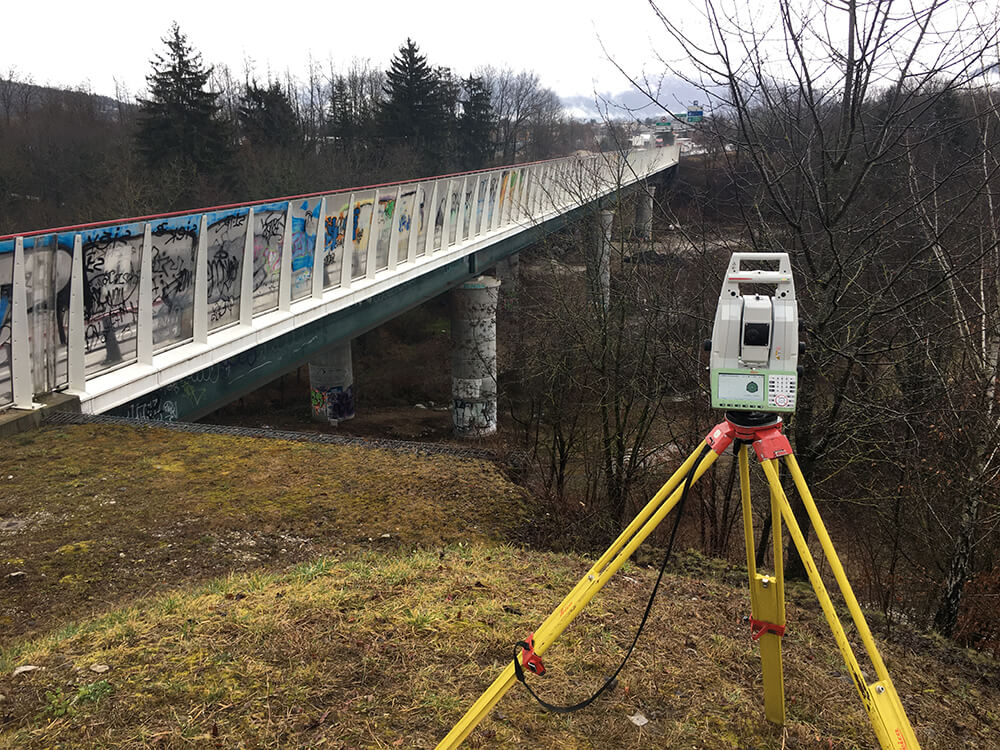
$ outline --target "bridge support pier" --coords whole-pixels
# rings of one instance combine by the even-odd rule
[[[643,189],[637,195],[636,217],[634,229],[634,234],[636,238],[644,240],[652,240],[652,224],[653,204],[655,192],[655,187],[646,183]]]
[[[497,390],[496,317],[500,280],[487,276],[480,276],[455,288],[452,293],[452,407],[454,430],[459,437],[478,437],[495,433],[497,429]]]
[[[614,217],[614,212],[610,210],[602,210],[599,215],[593,242],[593,247],[587,257],[587,269],[588,291],[593,304],[607,309],[610,296],[610,261],[612,250],[612,225]]]
[[[311,412],[313,421],[334,424],[355,417],[355,402],[353,388],[353,376],[351,346],[351,340],[346,340],[338,343],[315,356],[309,366]]]

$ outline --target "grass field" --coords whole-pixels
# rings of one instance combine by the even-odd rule
[[[0,747],[311,747],[356,748],[433,747],[510,659],[514,643],[533,630],[589,566],[587,558],[526,547],[522,530],[539,509],[493,465],[442,456],[403,455],[356,448],[91,425],[45,429],[0,441],[0,633]],[[783,642],[789,723],[781,729],[763,721],[758,652],[742,619],[748,608],[743,571],[687,552],[674,561],[642,639],[614,692],[569,718],[543,712],[516,686],[467,742],[468,747],[607,748],[869,748],[877,744],[810,589],[789,589],[789,631]],[[882,651],[924,748],[1000,748],[1000,669],[996,662],[902,628]],[[633,564],[620,574],[546,655],[548,675],[530,678],[549,700],[570,703],[588,695],[616,667],[638,623],[656,572]]]

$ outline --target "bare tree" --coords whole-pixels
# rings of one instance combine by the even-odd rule
[[[926,120],[964,100],[968,90],[994,64],[999,25],[994,13],[973,2],[945,3],[933,0],[903,6],[879,0],[778,0],[773,11],[726,0],[705,0],[698,4],[707,34],[693,39],[672,19],[677,15],[650,4],[666,33],[669,46],[687,55],[685,66],[664,65],[700,88],[712,114],[701,134],[717,143],[735,187],[749,248],[789,252],[804,284],[800,302],[809,345],[797,412],[791,424],[802,469],[829,494],[836,494],[850,468],[908,463],[891,442],[935,422],[892,395],[905,387],[904,374],[930,356],[926,370],[951,387],[950,398],[971,378],[985,401],[992,399],[996,362],[991,328],[996,302],[987,291],[996,239],[980,230],[959,248],[946,247],[964,221],[994,221],[996,127],[985,127],[997,110],[992,99],[979,97],[978,110],[959,113],[960,122],[925,128]],[[970,482],[951,489],[961,497],[958,524],[940,516],[928,535],[937,546],[949,547],[944,601],[936,622],[945,632],[953,628],[962,589],[971,572],[970,554],[979,528],[982,482],[991,479],[997,427],[991,406],[977,423],[975,443],[986,451],[967,454],[957,468]],[[927,152],[966,124],[982,138],[948,163],[929,168]],[[946,335],[966,344],[936,348],[935,337]],[[793,548],[789,573],[803,572]],[[979,370],[955,370],[963,362],[976,362]],[[970,171],[975,163],[983,166],[977,178]],[[795,513],[805,522],[801,503]]]
[[[9,127],[11,123],[16,97],[20,84],[18,80],[18,72],[16,66],[11,66],[6,73],[0,80],[0,109],[2,109],[5,125]]]
[[[489,66],[478,69],[476,73],[491,91],[491,103],[497,122],[496,142],[502,163],[513,163],[521,149],[531,122],[545,115],[546,111],[551,111],[554,94],[540,85],[539,75],[530,71],[516,72],[509,68],[499,69]]]

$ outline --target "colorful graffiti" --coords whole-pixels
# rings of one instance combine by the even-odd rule
[[[319,219],[320,200],[317,198],[312,201],[304,200],[293,205],[292,218],[292,281],[291,298],[295,300],[308,296],[311,292],[313,263]]]
[[[355,417],[355,402],[352,384],[346,387],[338,386],[327,388],[311,388],[311,407],[314,414],[320,418],[324,418],[333,423]]]

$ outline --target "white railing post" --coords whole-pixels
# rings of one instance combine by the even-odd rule
[[[252,206],[247,213],[245,241],[243,251],[240,303],[240,326],[252,326],[254,303],[253,285],[254,265],[254,238],[255,212]]]
[[[493,207],[491,214],[489,225],[489,230],[493,231],[499,226],[501,205],[501,196],[503,192],[503,186],[502,182],[503,176],[503,169],[497,171],[497,175],[496,186],[493,195],[491,196]]]
[[[410,223],[407,248],[407,254],[406,259],[407,263],[415,263],[417,255],[417,244],[419,232],[419,225],[420,221],[419,216],[420,199],[424,192],[422,184],[414,184],[414,190],[413,199],[410,212]]]
[[[287,206],[280,258],[279,273],[279,292],[278,307],[279,311],[288,312],[290,309],[292,280],[291,276],[292,264],[292,220],[293,216],[292,201],[289,201]]]
[[[193,317],[193,339],[195,343],[207,344],[208,322],[208,289],[207,256],[208,251],[207,240],[207,214],[202,214],[199,223],[199,234],[196,253]]]
[[[477,235],[482,235],[488,230],[490,206],[491,206],[491,176],[488,172],[480,176],[480,183],[482,184],[483,196],[483,209],[481,215],[478,216],[478,222]]]
[[[507,204],[504,213],[504,225],[509,224],[516,220],[517,216],[516,211],[516,205],[522,184],[523,169],[512,169],[510,173]]]
[[[85,391],[86,375],[85,365],[86,345],[84,323],[85,316],[83,286],[85,282],[83,261],[82,238],[81,233],[76,233],[74,237],[71,278],[68,333],[68,384],[70,389],[76,391]]]
[[[144,224],[143,241],[140,259],[139,293],[137,317],[137,362],[142,365],[152,366],[154,346],[153,341],[153,317],[152,313],[153,303],[152,240],[152,225],[148,222]]]
[[[372,208],[367,236],[367,245],[366,278],[370,279],[374,278],[376,271],[377,251],[379,228],[378,218],[380,194],[377,188],[374,193]]]
[[[356,231],[356,223],[354,207],[355,196],[353,192],[348,196],[347,213],[345,217],[341,270],[341,289],[350,289],[353,277],[354,251],[354,235]],[[335,216],[335,221],[339,221],[339,212]]]
[[[433,253],[434,245],[434,236],[436,228],[436,218],[439,186],[439,182],[435,180],[433,189],[431,193],[431,200],[428,204],[427,215],[427,229],[425,235],[425,256],[429,256]]]
[[[444,219],[442,231],[442,237],[440,251],[444,252],[450,247],[450,218],[454,192],[452,187],[453,181],[449,180],[445,184],[446,196],[444,210]]]
[[[466,201],[465,199],[467,187],[467,177],[463,177],[459,187],[459,206],[457,219],[456,238],[456,245],[460,245],[465,241],[464,230],[464,226],[466,210]]]
[[[517,223],[523,221],[527,215],[525,202],[527,197],[532,173],[531,166],[523,168],[519,186],[518,199],[514,219]]]
[[[325,228],[327,209],[327,201],[325,196],[321,198],[318,213],[316,234],[313,251],[311,299],[322,299],[325,280]]]
[[[542,168],[536,195],[537,207],[537,215],[542,216],[547,212],[547,202],[550,196],[551,174],[551,166],[547,164]]]
[[[544,165],[536,165],[533,169],[533,173],[527,201],[526,209],[529,219],[537,220],[539,212],[537,206],[538,197],[540,194],[540,186],[544,168]]]
[[[350,289],[351,281],[354,277],[354,234],[355,230],[354,209],[354,192],[347,196],[347,214],[344,218],[344,249],[340,251],[344,254],[340,261],[340,289]],[[340,221],[340,214],[336,214],[334,221]],[[337,249],[334,242],[334,253]]]
[[[530,169],[527,167],[522,167],[519,171],[518,186],[516,203],[512,211],[511,220],[514,222],[519,222],[523,215],[523,201],[526,189],[526,184],[529,178],[529,173]]]
[[[479,231],[477,215],[480,191],[480,186],[482,181],[480,172],[474,175],[475,185],[473,192],[472,202],[470,207],[471,213],[469,224],[469,240],[473,239],[477,237]]]
[[[18,236],[15,240],[13,276],[12,281],[11,319],[12,391],[14,409],[36,409],[41,407],[33,399],[33,375],[30,354],[30,337],[23,238]]]
[[[395,201],[392,208],[388,257],[388,269],[392,271],[396,270],[398,259],[399,223],[399,212],[401,203],[402,191],[402,185],[397,186]]]

